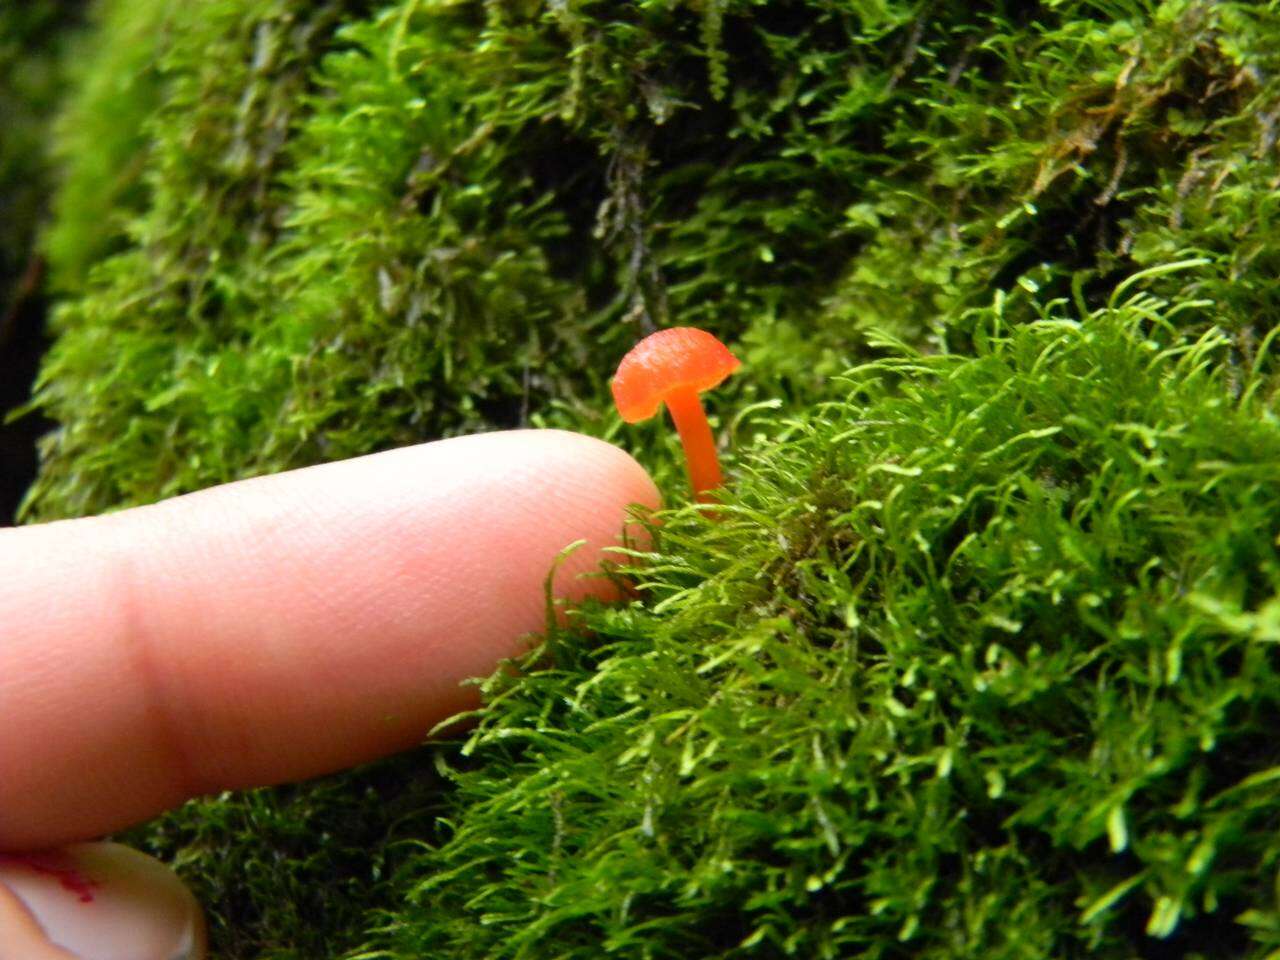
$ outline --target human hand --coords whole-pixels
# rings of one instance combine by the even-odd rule
[[[544,584],[553,560],[569,542],[587,540],[555,572],[554,592],[571,600],[614,595],[609,580],[581,576],[598,568],[604,548],[618,543],[629,503],[657,507],[658,493],[641,467],[619,449],[588,437],[556,431],[523,431],[453,439],[236,483],[104,517],[0,530],[0,851],[36,851],[123,828],[199,794],[304,779],[414,746],[434,724],[474,704],[475,690],[460,683],[489,673],[501,659],[519,652],[522,637],[545,626]],[[99,936],[92,949],[63,920],[44,922],[13,893],[12,877],[31,857],[0,857],[0,960],[138,957],[136,946],[111,947]],[[110,907],[110,881],[72,917],[96,918]]]

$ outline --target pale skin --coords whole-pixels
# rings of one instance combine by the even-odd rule
[[[545,624],[545,577],[558,553],[572,541],[587,541],[558,568],[553,588],[561,598],[615,597],[614,583],[595,574],[607,548],[617,545],[631,505],[656,508],[659,496],[647,474],[627,454],[598,440],[559,431],[522,431],[449,440],[237,483],[108,516],[0,531],[0,718],[0,851],[24,851],[87,839],[133,824],[196,795],[313,777],[411,747],[435,724],[474,704],[475,691],[461,681],[488,673]],[[19,901],[0,884],[0,944],[30,960],[67,960],[72,954],[51,945]]]

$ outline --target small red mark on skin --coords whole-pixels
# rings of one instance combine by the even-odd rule
[[[52,857],[35,854],[0,854],[0,863],[10,862],[26,866],[38,873],[57,879],[61,887],[71,893],[75,894],[81,903],[89,903],[94,901],[93,888],[99,887],[100,883],[85,876],[75,869],[60,865]]]

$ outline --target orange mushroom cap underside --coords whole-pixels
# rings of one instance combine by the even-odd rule
[[[638,343],[621,361],[612,384],[612,391],[618,411],[624,421],[635,423],[653,416],[670,393],[677,390],[690,389],[700,392],[715,387],[740,366],[740,361],[713,335],[697,328],[677,327],[658,331]]]

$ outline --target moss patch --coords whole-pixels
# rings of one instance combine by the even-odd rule
[[[731,455],[728,519],[711,526],[693,512],[667,516],[639,604],[584,614],[587,634],[551,637],[556,667],[530,662],[520,681],[490,680],[490,703],[441,792],[430,751],[319,784],[200,801],[133,837],[177,859],[210,903],[223,956],[748,956],[1264,956],[1280,946],[1273,888],[1276,529],[1274,359],[1280,15],[1263,4],[1182,0],[1008,1],[671,0],[641,3],[211,0],[185,5],[99,0],[55,141],[64,184],[45,245],[63,301],[35,403],[56,421],[25,515],[34,520],[108,510],[247,476],[463,432],[524,424],[574,428],[625,443],[679,505],[684,497],[674,438],[658,424],[623,430],[609,406],[606,377],[635,338],[660,325],[695,324],[718,332],[748,363],[713,405]],[[306,896],[328,898],[320,924],[302,916]],[[307,846],[298,823],[324,824]]]
[[[712,525],[692,509],[667,518],[659,552],[641,559],[644,602],[585,614],[586,635],[548,639],[554,666],[537,659],[488,683],[489,706],[465,746],[445,842],[405,867],[410,904],[382,938],[391,956],[542,957],[646,956],[971,957],[1184,955],[1266,956],[1274,946],[1279,754],[1268,734],[1280,717],[1280,598],[1280,489],[1269,475],[1280,456],[1280,425],[1252,375],[1240,394],[1212,361],[1230,349],[1220,332],[1190,344],[1169,335],[1168,306],[1146,297],[1081,319],[1051,307],[1043,319],[1009,330],[985,310],[974,357],[901,355],[855,368],[791,440],[760,445],[744,457],[724,521]]]

